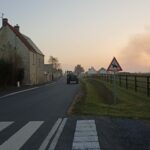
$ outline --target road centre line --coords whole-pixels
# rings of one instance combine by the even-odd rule
[[[48,149],[49,150],[55,150],[55,148],[58,142],[60,136],[62,132],[67,121],[67,118],[64,118],[61,124],[58,129],[56,134],[53,140]]]
[[[23,93],[24,92],[33,90],[38,88],[40,87],[33,87],[35,88],[30,88],[28,89],[15,92],[5,95],[0,97],[0,99],[11,96],[16,94]]]
[[[47,136],[42,143],[39,149],[40,150],[45,150],[49,142],[57,130],[62,121],[62,120],[60,117],[55,123]]]
[[[0,122],[0,132],[15,122],[10,121],[12,122],[8,121],[10,122]]]
[[[0,149],[3,150],[19,150],[26,142],[36,131],[43,123],[43,121],[31,121],[24,126],[18,131],[13,135],[6,141],[1,145],[0,144]]]

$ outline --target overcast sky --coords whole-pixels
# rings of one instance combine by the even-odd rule
[[[58,58],[64,70],[69,69],[73,69],[75,65],[80,64],[87,69],[92,66],[99,70],[102,67],[107,68],[114,55],[117,58],[124,71],[142,71],[150,71],[150,25],[150,0],[0,0],[0,12],[3,12],[11,25],[19,24],[21,32],[26,35],[29,36],[45,55],[45,63],[47,63],[48,57],[51,55]],[[145,44],[147,45],[145,49]]]

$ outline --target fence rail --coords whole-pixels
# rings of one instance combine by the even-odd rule
[[[128,75],[124,75],[116,74],[116,84],[117,84],[121,87],[125,87],[127,89],[131,89],[135,91],[136,92],[137,92],[147,95],[149,98],[150,96],[150,75],[134,75],[132,74]],[[95,76],[95,77],[108,82],[113,83],[114,77],[114,75],[112,74],[103,74],[105,75],[101,75]]]

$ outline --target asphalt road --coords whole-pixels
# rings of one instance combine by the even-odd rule
[[[7,95],[0,97],[0,150],[150,150],[150,121],[125,119],[116,118],[100,117],[87,117],[83,116],[73,117],[67,115],[67,111],[75,96],[79,89],[79,85],[75,84],[67,85],[65,78],[53,83],[44,85],[20,92]]]
[[[19,149],[32,150],[36,150],[40,146],[42,142],[51,130],[57,120],[65,117],[68,109],[74,98],[76,93],[79,89],[79,84],[71,84],[67,85],[65,78],[63,78],[53,83],[44,85],[30,90],[19,93],[14,93],[14,95],[8,95],[0,97],[0,141],[1,147],[0,145],[0,150],[15,150]],[[21,138],[26,137],[20,141],[20,146],[16,146],[17,143],[14,144],[14,148],[10,142],[16,142]],[[11,141],[11,138],[14,134],[15,136]],[[10,147],[6,147],[9,145]]]
[[[17,121],[22,121],[20,120],[26,121],[37,120],[48,121],[52,119],[56,119],[59,117],[64,117],[69,106],[74,98],[75,95],[79,88],[79,84],[73,84],[67,85],[65,79],[66,78],[63,78],[56,82],[49,84],[44,85],[37,88],[10,96],[2,98],[0,98],[0,120],[6,121],[10,120]]]

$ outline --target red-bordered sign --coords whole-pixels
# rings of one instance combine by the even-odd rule
[[[118,71],[122,71],[122,69],[115,57],[114,57],[109,66],[107,70],[108,71],[115,71],[113,72]]]

